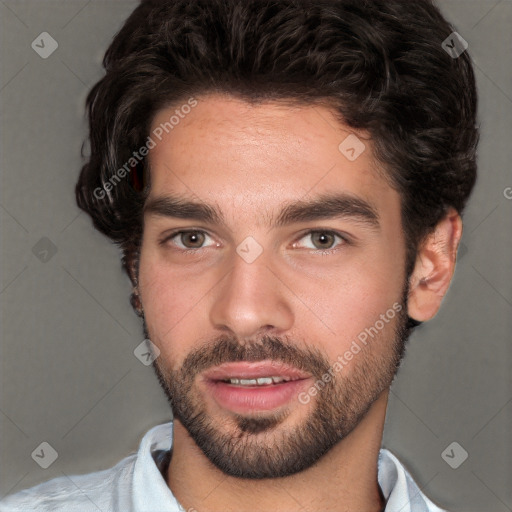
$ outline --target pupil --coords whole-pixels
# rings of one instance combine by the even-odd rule
[[[320,244],[325,245],[325,242],[328,242],[328,240],[331,235],[323,233],[319,235],[318,238],[320,240]]]
[[[198,240],[200,236],[200,234],[196,233],[189,233],[185,235],[189,237],[190,244],[193,245],[198,243]],[[200,243],[199,244],[200,246]]]

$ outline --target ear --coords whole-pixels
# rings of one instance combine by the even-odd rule
[[[434,317],[439,309],[441,302],[449,287],[455,267],[457,251],[462,234],[462,221],[460,215],[452,207],[437,225],[432,233],[428,235],[421,245],[417,255],[415,266],[409,281],[409,290],[408,311],[409,317],[421,322],[429,320]]]
[[[138,285],[138,274],[139,252],[138,248],[133,243],[122,248],[122,255],[121,260],[122,266],[125,271],[130,279],[132,285],[135,289]]]
[[[132,247],[127,247],[123,252],[122,261],[122,265],[129,277],[133,287],[130,297],[130,302],[134,310],[138,316],[143,316],[143,310],[139,294],[138,283],[138,275],[139,251]]]
[[[134,288],[138,288],[138,256],[132,253],[127,259],[126,269],[131,282]]]

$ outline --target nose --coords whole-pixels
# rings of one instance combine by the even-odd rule
[[[254,261],[249,263],[235,252],[228,262],[226,269],[227,274],[214,290],[213,302],[210,312],[210,320],[214,328],[234,335],[239,339],[247,339],[264,335],[275,335],[282,334],[293,327],[294,317],[290,302],[292,295],[285,282],[276,276],[277,272],[271,266],[265,251]]]

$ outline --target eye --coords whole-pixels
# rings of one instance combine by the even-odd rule
[[[209,246],[204,245],[208,238],[213,241],[206,232],[198,230],[181,230],[172,233],[163,239],[160,243],[164,245],[170,242],[180,250],[185,251],[192,251],[198,249],[202,249]],[[348,244],[349,240],[344,236],[334,231],[328,230],[312,230],[305,234],[300,240],[310,238],[312,245],[306,245],[306,249],[310,249],[328,253],[336,250],[338,246]],[[292,246],[296,247],[298,244],[296,243]],[[335,243],[339,240],[338,244]]]
[[[196,230],[184,230],[175,232],[170,235],[164,239],[161,243],[164,244],[175,239],[177,240],[172,243],[182,250],[186,250],[201,249],[207,238],[210,238],[205,232]]]
[[[338,233],[333,231],[325,230],[315,230],[307,233],[300,239],[306,239],[309,237],[312,242],[312,246],[306,247],[310,249],[323,251],[322,250],[329,252],[335,250],[338,246],[349,242],[345,237]],[[341,241],[337,245],[333,245],[336,243],[336,239],[338,239]]]

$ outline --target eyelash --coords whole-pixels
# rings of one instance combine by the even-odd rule
[[[340,238],[342,243],[339,244],[333,248],[324,250],[320,249],[309,249],[320,255],[329,255],[337,251],[341,245],[350,245],[350,241],[345,235],[333,230],[314,229],[316,230],[311,230],[303,234],[298,240],[300,240],[305,237],[316,233],[320,233],[334,236]],[[188,230],[178,230],[171,233],[158,243],[162,246],[177,236],[183,234],[197,233],[209,236],[207,232],[196,229],[190,229]],[[177,250],[183,253],[192,253],[204,249],[204,247],[192,248],[187,248],[183,249],[178,247]]]

